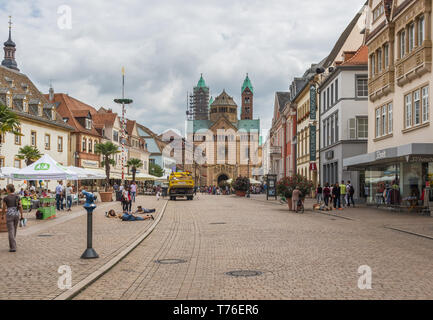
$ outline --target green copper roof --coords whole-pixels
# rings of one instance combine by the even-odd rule
[[[242,92],[241,90],[242,94],[244,92],[246,88],[249,88],[252,93],[254,93],[253,91],[253,87],[251,82],[248,76],[248,74],[247,74],[242,87]]]
[[[203,78],[202,73],[201,76],[198,82],[197,87],[200,88],[207,88],[205,81]]]
[[[213,97],[212,96],[209,102],[209,106],[211,106],[214,101]]]

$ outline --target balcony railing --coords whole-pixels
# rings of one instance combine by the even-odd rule
[[[428,46],[424,45],[414,50],[401,60],[396,63],[396,75],[397,85],[401,87],[408,83],[414,79],[422,76],[427,73],[431,72],[432,56],[432,51],[431,44]]]
[[[387,95],[392,92],[394,92],[394,70],[388,70],[379,75],[377,75],[369,81],[368,87],[369,96],[370,100],[374,102],[382,97]]]
[[[275,159],[277,158],[281,158],[282,156],[282,150],[281,146],[271,146],[270,149],[270,153],[271,157]]]

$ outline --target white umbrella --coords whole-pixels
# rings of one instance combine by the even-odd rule
[[[9,167],[4,167],[0,168],[0,178],[4,179],[5,178],[11,178],[11,175],[14,173],[18,172],[20,170],[19,168]]]
[[[79,180],[94,180],[105,179],[106,177],[106,175],[96,171],[94,171],[90,169],[81,168],[81,167],[70,166],[66,168],[77,174]]]
[[[160,178],[149,174],[143,173],[137,173],[135,177],[135,180],[138,181],[154,181]],[[128,175],[128,180],[131,179],[132,181],[132,175]]]
[[[33,180],[79,180],[78,174],[61,165],[53,159],[48,155],[46,154],[37,161],[29,166],[18,171],[10,176],[12,179]]]

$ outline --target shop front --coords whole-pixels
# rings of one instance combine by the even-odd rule
[[[433,144],[410,144],[402,146],[390,148],[350,158],[344,159],[343,163],[346,170],[364,172],[365,176],[365,181],[361,186],[361,191],[367,199],[367,203],[379,206],[395,206],[421,209],[427,205],[432,205],[433,199],[433,192],[429,189],[433,184]]]

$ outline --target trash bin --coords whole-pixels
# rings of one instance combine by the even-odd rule
[[[122,199],[122,191],[116,191],[115,195],[116,193],[116,201],[121,201]]]

